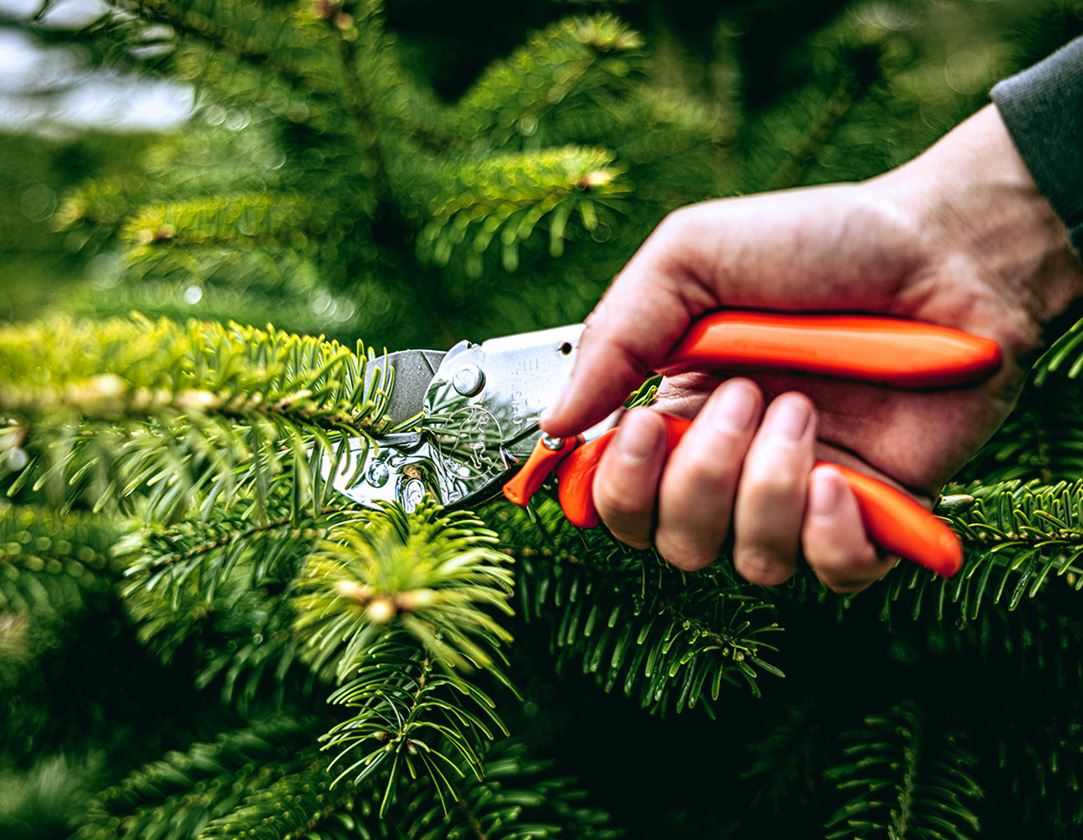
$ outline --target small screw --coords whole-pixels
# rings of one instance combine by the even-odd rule
[[[374,461],[370,466],[366,474],[367,482],[374,487],[379,487],[384,485],[388,480],[390,474],[388,466],[383,461]]]
[[[424,483],[420,479],[410,478],[403,486],[401,492],[401,501],[403,506],[407,513],[411,513],[417,508],[426,492]]]
[[[484,373],[477,365],[467,364],[457,370],[452,381],[454,389],[462,396],[473,396],[481,391],[485,381]]]
[[[547,435],[542,436],[542,443],[544,447],[552,451],[558,451],[564,446],[564,439],[560,437],[555,437]]]

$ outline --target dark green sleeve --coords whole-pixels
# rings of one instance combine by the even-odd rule
[[[996,85],[992,91],[992,97],[1019,151],[1041,190],[1068,228],[1076,251],[1083,254],[1083,38],[1079,38],[1038,64]]]

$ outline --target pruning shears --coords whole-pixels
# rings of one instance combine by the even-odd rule
[[[324,459],[324,476],[338,491],[362,505],[394,500],[411,511],[426,494],[448,507],[474,506],[501,494],[523,507],[551,475],[556,475],[558,499],[567,518],[577,527],[594,527],[600,522],[591,494],[596,467],[615,430],[621,410],[575,438],[552,439],[539,432],[539,419],[571,374],[584,328],[579,324],[491,339],[480,344],[462,341],[447,351],[409,350],[390,353],[375,362],[372,375],[395,376],[387,410],[392,431],[373,440],[352,438],[336,459]],[[938,389],[975,384],[998,370],[1002,358],[996,342],[935,324],[872,316],[825,314],[787,314],[730,310],[711,313],[696,321],[671,352],[659,372],[776,370],[824,375],[906,389]],[[955,574],[962,565],[962,548],[953,530],[906,494],[883,482],[849,468],[834,464],[853,490],[868,534],[883,551],[901,556],[946,577]],[[672,451],[692,421],[665,413],[668,452]]]

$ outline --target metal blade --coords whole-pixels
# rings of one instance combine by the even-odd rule
[[[386,362],[395,368],[396,380],[388,415],[395,425],[421,414],[420,422],[408,432],[382,436],[370,442],[359,438],[350,442],[348,454],[331,476],[330,464],[325,464],[325,476],[341,493],[364,505],[383,500],[400,502],[409,512],[426,493],[445,505],[477,504],[495,495],[508,474],[528,456],[534,445],[540,413],[551,403],[571,373],[583,328],[577,325],[492,339],[479,345],[463,341],[446,352],[414,350],[389,354]]]
[[[447,351],[423,350],[405,350],[391,353],[377,358],[368,368],[368,377],[374,377],[377,370],[383,371],[385,362],[395,370],[395,384],[389,402],[386,415],[393,425],[398,425],[423,411],[425,395],[429,385],[445,356]]]

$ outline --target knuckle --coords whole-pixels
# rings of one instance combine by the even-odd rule
[[[810,566],[820,575],[824,577],[854,579],[859,578],[866,579],[880,575],[879,560],[875,550],[871,545],[867,544],[857,551],[845,552],[825,546],[805,553]]]
[[[662,220],[657,229],[662,235],[672,235],[683,229],[688,220],[689,208],[685,207],[681,207],[670,211]]]
[[[795,566],[792,562],[788,562],[782,558],[762,548],[749,549],[737,549],[735,553],[735,567],[739,574],[751,583],[768,586],[778,585],[786,581],[792,576]]]
[[[594,490],[595,504],[601,516],[608,523],[610,519],[622,522],[642,517],[646,519],[650,514],[650,505],[626,493],[622,493],[610,483],[603,483]]]
[[[751,495],[773,498],[795,497],[804,493],[804,486],[806,478],[790,466],[776,464],[773,469],[756,468],[750,471],[743,480],[745,492]]]
[[[703,457],[701,450],[699,455],[692,459],[676,459],[667,469],[664,477],[667,490],[681,490],[683,496],[704,499],[712,499],[722,491],[731,489],[736,483],[739,466],[730,459],[722,457]]]
[[[711,564],[716,559],[717,553],[700,544],[686,538],[675,537],[668,532],[660,530],[655,539],[655,547],[661,557],[671,565],[683,571],[697,571]]]

